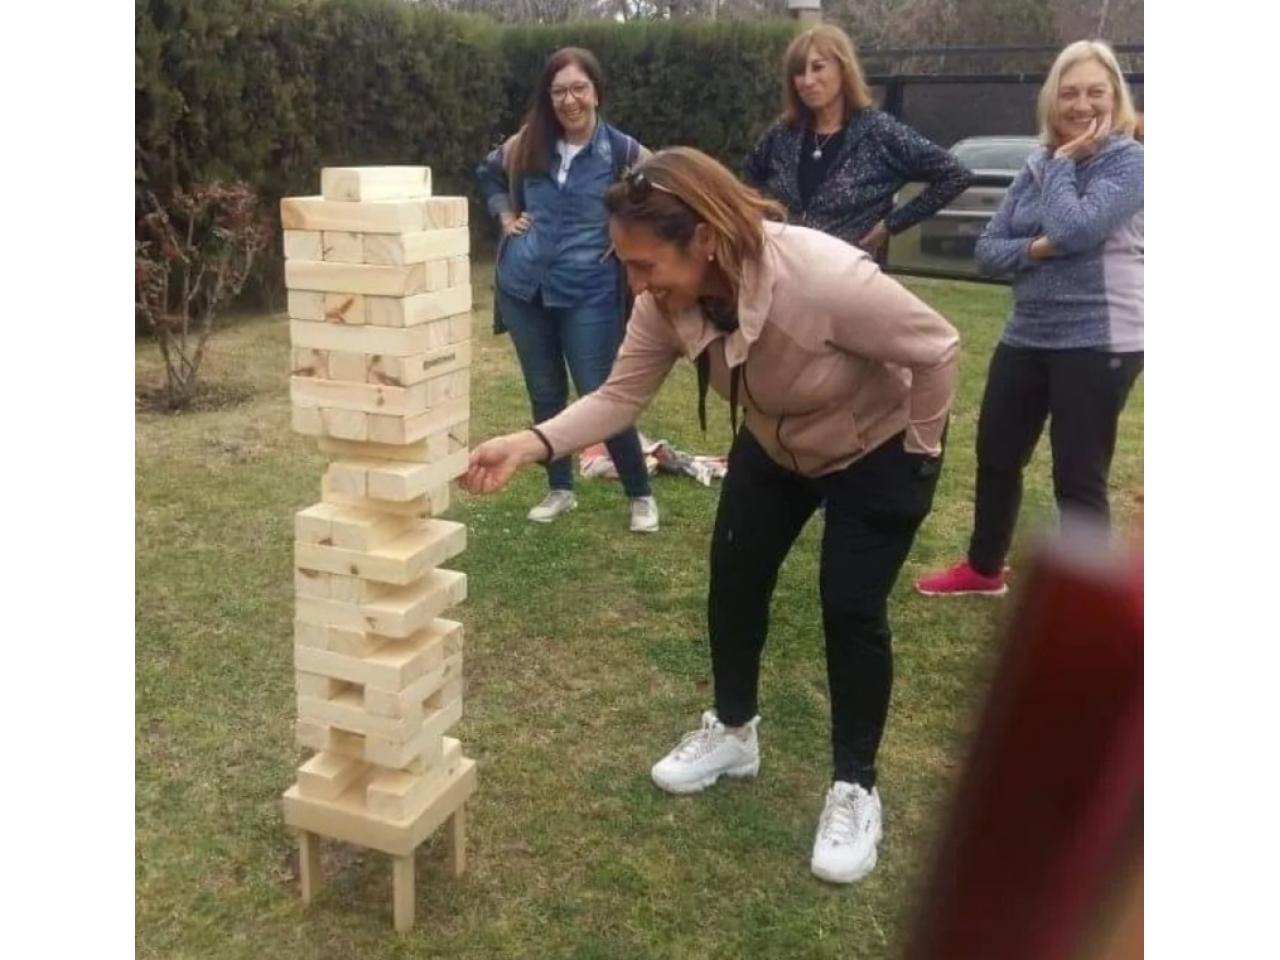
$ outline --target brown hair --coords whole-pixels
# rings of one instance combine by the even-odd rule
[[[1094,40],[1079,40],[1065,47],[1056,58],[1039,93],[1037,112],[1041,143],[1051,147],[1061,145],[1054,124],[1057,117],[1057,100],[1063,74],[1080,63],[1091,60],[1100,64],[1108,74],[1113,91],[1115,104],[1111,119],[1112,132],[1133,137],[1137,121],[1130,91],[1114,53],[1105,42]]]
[[[514,178],[530,173],[546,173],[551,144],[563,131],[556,117],[550,96],[550,86],[554,76],[567,66],[576,65],[587,75],[594,88],[599,106],[603,106],[605,99],[604,74],[599,61],[591,51],[577,47],[565,47],[556,51],[547,59],[537,86],[531,96],[530,105],[523,119],[521,128],[511,144],[510,156],[505,159],[507,170]]]
[[[783,122],[794,127],[810,122],[812,113],[799,97],[793,78],[804,73],[810,50],[835,63],[840,72],[845,121],[855,112],[873,105],[873,98],[851,40],[842,30],[832,24],[824,24],[799,33],[788,46],[783,59]]]
[[[706,223],[714,233],[716,261],[736,293],[741,285],[744,262],[759,260],[764,246],[763,220],[785,218],[784,206],[740,182],[728,169],[707,154],[690,147],[672,147],[657,152],[605,192],[605,206],[610,215],[625,224],[642,224],[663,240],[686,250],[699,223]]]

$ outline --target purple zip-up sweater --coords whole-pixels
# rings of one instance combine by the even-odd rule
[[[1067,158],[1055,159],[1046,148],[1032,155],[1011,186],[1003,202],[977,244],[976,257],[982,271],[994,275],[1013,273],[1014,307],[1000,340],[1010,346],[1049,349],[1088,348],[1120,353],[1142,351],[1144,305],[1143,146],[1131,138],[1113,134],[1093,156],[1079,163]],[[1045,235],[1059,253],[1048,260],[1032,261],[1027,254],[1032,239]]]

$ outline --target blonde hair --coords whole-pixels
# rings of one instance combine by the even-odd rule
[[[785,218],[785,207],[740,182],[728,169],[707,154],[690,147],[670,147],[657,152],[608,189],[604,205],[611,216],[626,224],[642,224],[663,240],[686,250],[699,223],[707,223],[714,235],[716,261],[735,292],[741,287],[744,263],[760,259],[764,244],[763,220]]]
[[[1100,64],[1107,72],[1113,91],[1115,103],[1111,118],[1111,132],[1133,137],[1137,122],[1131,94],[1114,53],[1105,42],[1094,40],[1079,40],[1064,48],[1055,60],[1039,93],[1037,116],[1041,143],[1051,147],[1059,145],[1059,138],[1054,126],[1057,115],[1058,90],[1064,73],[1079,64],[1091,60]]]
[[[783,59],[783,122],[794,127],[807,121],[812,113],[801,99],[795,87],[794,78],[804,72],[810,51],[815,51],[822,57],[835,63],[840,71],[845,121],[855,112],[873,105],[873,98],[851,40],[842,30],[832,24],[824,24],[799,33],[788,46]]]

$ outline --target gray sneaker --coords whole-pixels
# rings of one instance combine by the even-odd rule
[[[576,495],[571,490],[552,489],[542,501],[528,512],[527,517],[530,521],[542,523],[549,523],[563,513],[576,509],[577,505]]]
[[[631,532],[647,533],[659,531],[659,514],[655,498],[651,496],[635,497],[630,499],[630,528]]]

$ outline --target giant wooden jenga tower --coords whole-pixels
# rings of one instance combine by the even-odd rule
[[[446,733],[462,711],[462,625],[439,615],[465,598],[466,575],[440,566],[465,548],[466,527],[437,517],[448,504],[448,483],[467,468],[471,298],[466,198],[432,197],[430,169],[423,167],[325,168],[321,197],[286,198],[281,202],[292,347],[291,389],[294,430],[318,437],[321,449],[333,457],[322,480],[322,501],[297,513],[295,562],[298,743],[317,752],[298,771],[297,783],[284,793],[284,821],[299,832],[302,897],[310,903],[320,881],[319,836],[386,852],[393,857],[394,920],[401,931],[414,924],[414,851],[438,826],[449,820],[451,870],[457,876],[465,866],[464,804],[476,787],[475,764]]]

